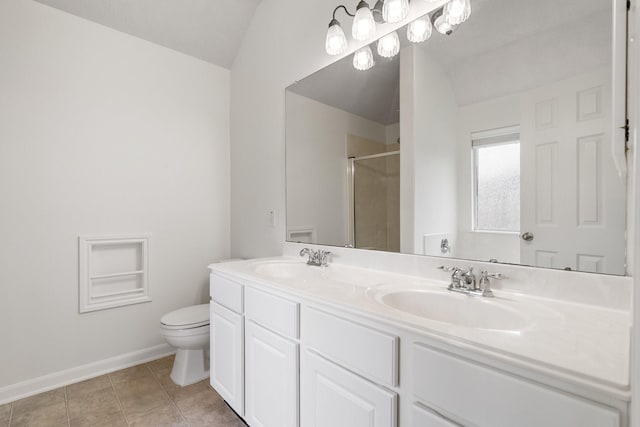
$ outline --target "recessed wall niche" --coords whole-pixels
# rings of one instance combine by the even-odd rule
[[[82,313],[151,301],[151,292],[148,277],[148,269],[149,235],[145,234],[135,235],[99,236],[79,236],[79,311]]]

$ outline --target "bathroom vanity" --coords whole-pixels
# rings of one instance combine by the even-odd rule
[[[569,295],[554,291],[558,298],[520,293],[522,285],[501,283],[493,298],[475,297],[447,291],[448,275],[429,266],[430,278],[335,263],[326,267],[308,266],[301,257],[281,257],[211,265],[211,384],[227,402],[251,427],[334,427],[519,426],[542,426],[619,427],[628,425],[630,312],[614,301],[619,290],[607,291],[601,286],[584,285],[610,297],[599,304],[569,302]],[[510,266],[511,272],[527,268]],[[569,282],[566,289],[578,289]]]

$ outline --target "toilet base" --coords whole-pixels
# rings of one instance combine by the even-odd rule
[[[203,380],[209,377],[209,359],[206,354],[204,349],[178,349],[175,358],[170,376],[171,380],[176,384],[180,386],[186,386]]]

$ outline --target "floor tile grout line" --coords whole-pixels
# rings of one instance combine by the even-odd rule
[[[65,402],[65,406],[67,422],[67,426],[70,427],[71,427],[70,419],[70,415],[68,397],[67,386],[65,386],[64,389]]]
[[[190,426],[190,424],[180,409],[168,393],[153,370],[152,370],[148,364],[146,364],[147,369],[149,370],[152,376],[155,380],[160,386],[161,389],[166,396],[182,418],[187,425],[188,426]]]
[[[11,402],[10,404],[10,408],[9,417],[8,426],[10,427],[12,423],[13,412],[14,406],[14,402]]]
[[[115,396],[122,415],[124,419],[127,426],[129,427],[130,425],[129,421],[123,407],[122,403],[115,387],[115,385],[111,376],[111,372],[107,375],[113,392]]]

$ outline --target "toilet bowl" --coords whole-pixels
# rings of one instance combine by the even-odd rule
[[[208,353],[210,338],[209,304],[202,304],[179,309],[164,315],[161,319],[160,333],[169,344],[177,349],[176,355],[170,377],[177,385],[184,386],[198,382],[209,377],[209,360]]]

